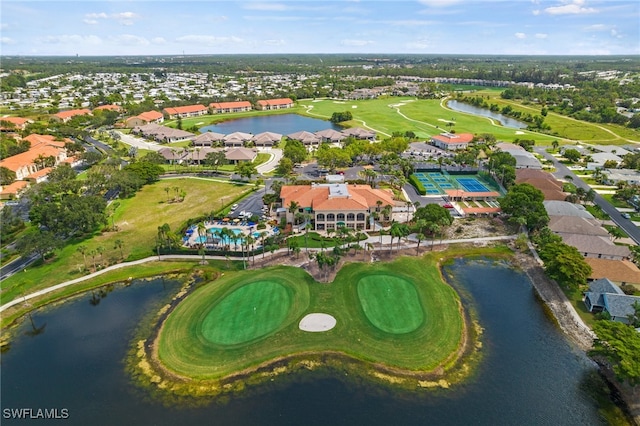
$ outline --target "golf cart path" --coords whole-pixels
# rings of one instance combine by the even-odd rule
[[[202,259],[202,255],[162,255],[158,256],[151,256],[146,258],[133,261],[116,264],[90,274],[46,288],[15,299],[0,306],[0,313],[13,306],[26,301],[55,291],[93,278],[114,270],[142,264],[155,261],[170,260],[192,260],[197,261]],[[440,244],[448,244],[478,242],[500,241],[516,239],[517,235],[505,235],[507,236],[486,237],[462,239],[444,240]],[[205,260],[228,260],[225,256],[204,255]],[[287,248],[282,248],[272,252],[265,253],[266,256],[271,256],[280,253],[286,252]],[[365,242],[378,243],[381,239],[378,237],[369,237]],[[405,242],[404,247],[414,247],[418,244],[411,243],[407,244]],[[390,236],[383,236],[386,243],[390,243]],[[233,260],[241,260],[241,258],[236,258]]]

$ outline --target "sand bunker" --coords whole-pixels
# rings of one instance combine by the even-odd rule
[[[299,325],[299,329],[303,331],[312,332],[322,332],[330,330],[335,327],[336,323],[336,319],[332,316],[327,314],[321,313],[312,313],[307,315],[300,321]]]

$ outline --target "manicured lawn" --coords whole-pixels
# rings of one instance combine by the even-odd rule
[[[458,294],[442,281],[436,264],[423,258],[401,258],[391,263],[361,264],[348,264],[339,271],[332,284],[317,284],[303,269],[280,266],[257,270],[226,273],[224,277],[201,287],[183,301],[168,317],[158,338],[158,357],[165,366],[176,373],[198,379],[219,379],[238,371],[281,357],[304,353],[339,352],[360,360],[383,364],[411,371],[427,371],[449,362],[461,341],[463,325]],[[337,321],[335,328],[321,334],[300,331],[297,324],[307,313],[324,313],[334,316]],[[264,281],[275,290],[276,295],[264,303],[258,299],[259,287]],[[275,317],[264,326],[250,325],[252,316],[259,316],[262,321],[272,309]],[[284,305],[278,308],[261,306],[263,303]],[[217,320],[227,322],[223,327],[215,324]],[[232,316],[230,320],[222,319],[223,315]],[[233,305],[240,312],[233,312]],[[281,289],[286,289],[287,298]]]
[[[558,137],[554,137],[523,131],[517,134],[515,129],[494,125],[485,118],[457,112],[447,108],[438,100],[417,100],[413,98],[400,98],[395,97],[370,100],[337,102],[333,100],[301,100],[300,104],[308,106],[308,115],[328,119],[335,112],[348,111],[352,113],[354,119],[346,124],[350,126],[362,127],[364,122],[368,126],[381,133],[383,137],[389,136],[395,131],[412,131],[422,139],[448,130],[446,123],[452,120],[456,123],[454,128],[457,133],[467,132],[476,134],[489,133],[496,135],[497,139],[505,141],[512,141],[517,138],[532,138],[541,143],[548,144]]]
[[[27,294],[33,291],[60,283],[84,275],[85,261],[82,254],[77,251],[78,246],[83,245],[87,247],[88,252],[102,247],[104,252],[93,256],[87,255],[86,264],[88,268],[93,268],[93,264],[111,264],[119,262],[124,259],[133,260],[153,255],[158,228],[165,223],[169,224],[172,231],[177,231],[190,218],[197,217],[219,209],[244,192],[250,191],[252,187],[218,182],[210,180],[181,178],[163,180],[151,185],[146,186],[132,198],[117,201],[121,204],[116,210],[113,221],[120,231],[100,233],[82,241],[73,241],[60,250],[52,260],[42,265],[29,267],[26,272],[22,272],[2,281],[0,285],[3,304],[23,293]],[[176,187],[186,191],[186,199],[180,203],[171,203],[167,202]],[[122,250],[115,246],[115,240],[123,241]],[[168,194],[164,188],[169,188]]]
[[[291,306],[291,299],[286,287],[274,281],[256,281],[244,285],[225,297],[208,312],[202,321],[202,327],[200,331],[203,337],[210,342],[225,345],[245,343],[261,337],[277,329],[286,318]]]
[[[411,332],[418,328],[424,320],[424,315],[417,291],[411,282],[394,276],[376,274],[361,278],[357,284],[358,297],[365,315],[372,324],[381,330],[389,333],[400,334]]]

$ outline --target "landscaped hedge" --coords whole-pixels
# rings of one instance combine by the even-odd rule
[[[416,189],[420,195],[426,195],[426,190],[422,183],[421,183],[415,175],[411,174],[409,177],[409,181]]]

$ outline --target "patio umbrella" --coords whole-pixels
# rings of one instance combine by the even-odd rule
[[[226,217],[222,219],[224,222],[228,222],[230,219],[227,217]]]
[[[239,220],[241,219],[237,218],[232,221],[235,223],[237,223],[241,221]]]

